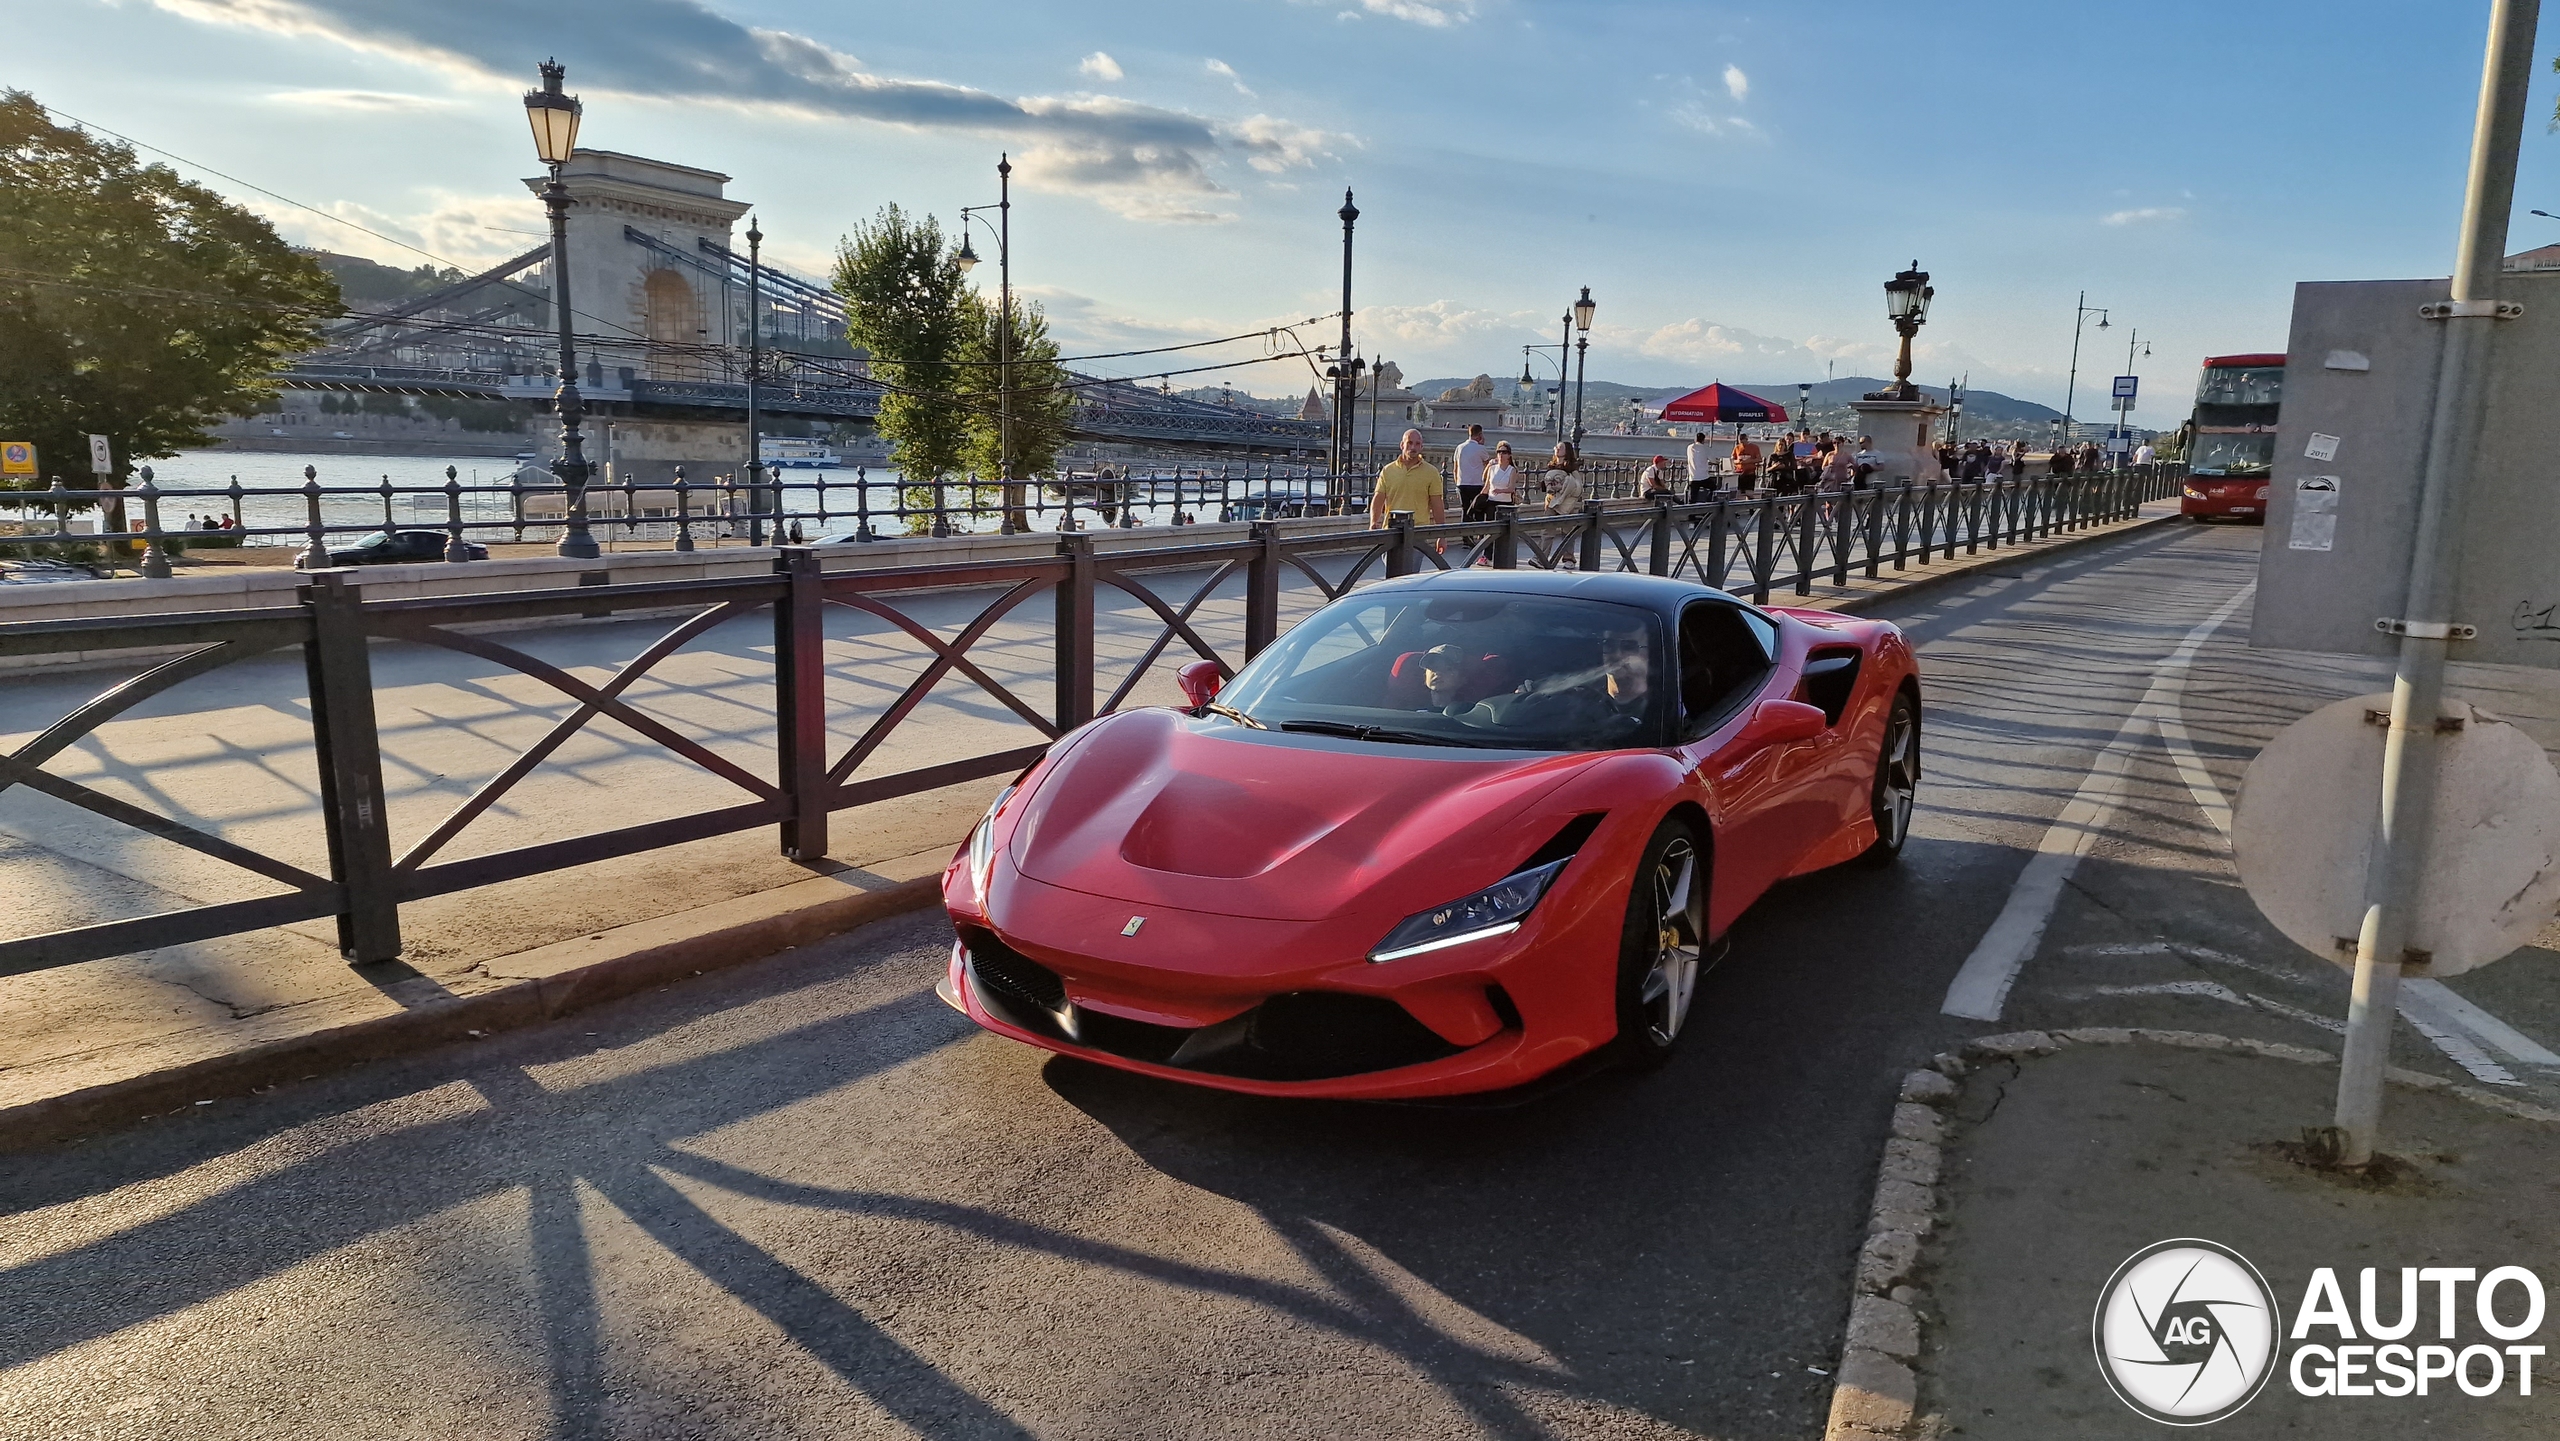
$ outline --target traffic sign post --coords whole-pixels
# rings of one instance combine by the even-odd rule
[[[2463,574],[2466,509],[2485,498],[2476,519],[2541,536],[2540,555],[2550,553],[2547,508],[2508,510],[2498,493],[2548,469],[2546,452],[2518,476],[2502,476],[2482,438],[2492,393],[2517,381],[2490,371],[2492,348],[2517,312],[2499,301],[2501,270],[2532,67],[2539,0],[2494,0],[2455,266],[2441,301],[2417,294],[2432,282],[2397,283],[2408,322],[2424,324],[2413,343],[2380,300],[2357,311],[2378,321],[2352,329],[2360,338],[2301,348],[2322,319],[2317,286],[2299,290],[2291,355],[2315,389],[2336,390],[2351,376],[2376,380],[2375,357],[2407,361],[2402,388],[2364,387],[2363,431],[2303,429],[2315,418],[2339,414],[2332,402],[2301,406],[2290,373],[2278,438],[2279,454],[2253,643],[2283,646],[2312,590],[2325,588],[2333,611],[2309,649],[2365,649],[2336,643],[2340,628],[2390,638],[2396,668],[2380,755],[2374,832],[2354,946],[2355,967],[2333,1128],[2324,1137],[2338,1166],[2361,1170],[2376,1154],[2389,1046],[2404,965],[2426,962],[2412,944],[2433,843],[2447,647],[2460,636],[2467,660],[2513,661],[2532,646],[2538,625],[2527,591],[2502,615],[2468,614],[2462,604],[2479,596]],[[2395,541],[2373,536],[2369,511],[2396,493],[2407,526]],[[2398,438],[2378,428],[2394,401],[2416,425]],[[2300,485],[2296,456],[2321,461],[2326,487]],[[2315,501],[2324,524],[2294,529],[2295,511]],[[2470,642],[2494,628],[2514,637],[2501,649]],[[2418,465],[2394,469],[2387,461],[2420,447]],[[2375,442],[2367,453],[2346,449],[2350,435]],[[2341,288],[2381,295],[2395,287],[2384,284]],[[2350,471],[2370,454],[2369,484]],[[2330,548],[2316,549],[2316,530],[2334,537]],[[2363,606],[2379,586],[2386,602]],[[2532,574],[2548,588],[2547,565]]]
[[[0,476],[19,476],[32,477],[38,475],[38,460],[36,448],[30,441],[0,441]]]
[[[116,469],[112,456],[112,448],[109,436],[93,434],[87,437],[90,453],[93,475],[112,476]]]

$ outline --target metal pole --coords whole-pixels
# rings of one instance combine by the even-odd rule
[[[762,235],[752,214],[747,238],[750,244],[747,312],[749,352],[746,381],[746,432],[751,546],[763,545],[763,515],[767,506],[762,484],[759,401],[760,350],[760,243]]]
[[[1569,309],[1562,318],[1562,335],[1558,349],[1558,366],[1559,380],[1556,403],[1556,434],[1559,441],[1566,440],[1563,390],[1565,383],[1566,358],[1572,339],[1572,316]]]
[[[551,229],[551,280],[556,322],[560,377],[555,396],[555,411],[560,420],[562,456],[550,467],[563,486],[567,503],[565,532],[555,547],[558,555],[571,558],[596,558],[601,553],[588,528],[586,485],[591,469],[583,453],[583,400],[576,384],[576,367],[568,273],[567,232],[569,197],[562,175],[563,164],[553,164],[543,194]]]
[[[1011,405],[1011,323],[1009,264],[1009,154],[1000,154],[999,249],[1000,292],[999,337],[999,443],[1000,493],[1005,514],[1001,530],[1028,529],[1027,519],[1016,520],[1023,501],[1015,473]]]
[[[1344,204],[1337,213],[1343,224],[1343,275],[1340,336],[1337,358],[1336,398],[1330,468],[1337,477],[1349,470],[1351,433],[1348,411],[1349,386],[1354,382],[1350,373],[1354,225],[1360,213],[1354,204],[1352,191],[1347,186]]]
[[[1583,413],[1584,385],[1587,374],[1587,335],[1576,340],[1576,371],[1573,432],[1572,438],[1578,452],[1584,438]]]
[[[2378,1141],[2383,1083],[2417,886],[2431,834],[2437,777],[2437,729],[2457,571],[2461,505],[2473,465],[2497,311],[2497,294],[2532,62],[2539,0],[2493,0],[2463,217],[2422,478],[2416,530],[2380,785],[2380,837],[2369,867],[2335,1115],[2337,1161],[2350,1169],[2370,1164]]]

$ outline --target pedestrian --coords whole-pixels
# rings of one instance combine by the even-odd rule
[[[2058,445],[2048,457],[2048,466],[2050,474],[2056,477],[2067,477],[2073,473],[2073,453],[2071,447]]]
[[[2028,446],[2026,440],[2018,439],[2008,443],[2006,449],[2006,468],[2009,479],[2014,482],[2023,481],[2027,469]]]
[[[1862,436],[1858,438],[1857,448],[1853,455],[1855,488],[1868,489],[1881,465],[1881,458],[1874,449],[1872,436]]]
[[[1859,476],[1854,454],[1846,443],[1836,439],[1828,442],[1830,448],[1820,473],[1821,488],[1827,491],[1839,492],[1848,490]]]
[[[1517,473],[1512,445],[1506,440],[1496,444],[1487,465],[1483,490],[1479,503],[1484,511],[1480,517],[1471,513],[1468,518],[1490,520],[1498,518],[1499,508],[1515,505],[1517,501]]]
[[[1483,473],[1492,453],[1483,439],[1482,424],[1470,424],[1467,428],[1466,438],[1457,446],[1453,455],[1452,475],[1457,487],[1460,515],[1473,519],[1483,488]]]
[[[1730,462],[1735,473],[1737,489],[1741,493],[1747,494],[1757,489],[1764,456],[1761,447],[1745,433],[1740,435],[1730,453]]]
[[[1693,503],[1703,499],[1714,490],[1713,457],[1704,432],[1694,432],[1692,443],[1686,448],[1685,457],[1687,467],[1688,497]]]
[[[1664,456],[1656,455],[1641,473],[1642,487],[1642,499],[1649,503],[1662,499],[1672,498],[1667,472],[1667,462]]]
[[[2146,466],[2154,463],[2157,454],[2154,447],[2147,439],[2134,450],[2132,463],[2137,466]]]
[[[1410,512],[1418,523],[1439,524],[1445,520],[1444,479],[1424,458],[1422,431],[1410,428],[1403,433],[1398,455],[1384,465],[1374,486],[1369,511],[1369,529],[1386,529],[1390,514],[1399,511]]]
[[[1578,512],[1583,508],[1585,489],[1578,474],[1580,462],[1574,446],[1568,442],[1558,442],[1553,449],[1550,463],[1543,478],[1545,492],[1544,507],[1551,514]]]

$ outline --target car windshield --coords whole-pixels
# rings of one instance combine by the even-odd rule
[[[377,531],[363,537],[354,544],[359,548],[374,548],[392,544],[393,536],[388,532]]]
[[[1651,744],[1661,729],[1658,678],[1666,677],[1657,620],[1646,610],[1583,599],[1446,588],[1399,589],[1340,600],[1291,629],[1224,687],[1215,704],[1247,724],[1338,735],[1369,742],[1563,751],[1603,750]]]
[[[2199,434],[2195,440],[2194,455],[2189,468],[2191,474],[2202,476],[2264,476],[2271,471],[2276,436],[2272,433],[2261,432],[2254,434]]]

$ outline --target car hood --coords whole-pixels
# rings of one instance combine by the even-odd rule
[[[1200,721],[1166,708],[1111,716],[1070,746],[1038,786],[1010,837],[1009,856],[1024,875],[1052,885],[1138,903],[1273,920],[1314,920],[1333,915],[1410,875],[1418,884],[1416,907],[1500,877],[1497,867],[1523,858],[1484,856],[1482,837],[1598,758],[1589,754],[1492,753],[1248,730],[1225,721]]]

